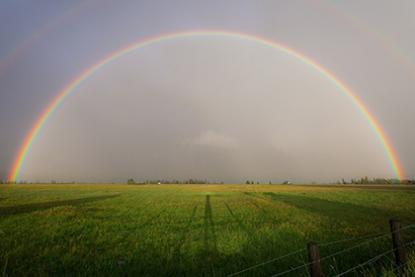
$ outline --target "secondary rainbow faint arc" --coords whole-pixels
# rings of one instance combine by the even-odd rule
[[[299,60],[316,70],[336,85],[338,89],[348,96],[364,115],[383,146],[392,168],[395,174],[398,179],[403,179],[404,175],[397,156],[385,133],[375,118],[369,111],[361,100],[342,82],[332,73],[316,62],[297,51],[291,48],[262,37],[254,35],[236,32],[216,30],[199,30],[192,31],[169,33],[145,38],[113,52],[83,71],[59,92],[57,96],[50,102],[38,118],[25,138],[18,152],[9,175],[8,180],[12,182],[18,181],[21,170],[33,142],[51,115],[60,105],[69,94],[80,84],[104,66],[133,51],[163,41],[189,37],[204,37],[211,36],[240,39],[257,42],[262,45],[270,47],[283,52]]]

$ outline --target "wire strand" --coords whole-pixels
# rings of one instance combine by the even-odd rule
[[[342,239],[340,240],[323,243],[319,243],[319,246],[322,247],[333,245],[344,242],[353,241],[364,239],[368,239],[374,237],[372,238],[379,236],[392,233],[393,232],[391,232],[385,232],[381,233],[358,237],[347,239]],[[413,228],[414,226],[415,228],[415,224],[411,224],[400,228],[400,230],[394,231],[395,232]]]
[[[228,275],[228,277],[235,276],[240,274],[251,270],[265,265],[271,263],[285,258],[291,256],[305,251],[307,249],[299,249],[295,251],[294,251],[279,257],[263,262],[249,267],[237,272]]]
[[[299,249],[295,251],[294,251],[282,256],[254,265],[237,272],[233,273],[227,276],[230,277],[235,276],[240,274],[251,270],[274,262],[285,258],[305,251],[307,249]],[[380,234],[364,236],[350,239],[345,239],[324,243],[318,245],[321,246],[327,246],[349,241],[358,240],[369,238],[374,238],[381,235],[386,235],[386,233],[380,233]]]
[[[374,235],[370,235],[345,239],[338,240],[324,243],[319,243],[319,246],[324,247],[333,245],[345,242],[362,240],[365,239],[369,239],[362,242],[358,244],[343,250],[339,251],[327,256],[320,259],[321,262],[325,260],[359,247],[360,246],[381,238],[382,238],[394,232],[387,232],[386,232],[384,233],[379,233]],[[237,272],[227,275],[228,277],[232,277],[254,269],[277,261],[291,256],[303,252],[307,249],[299,249],[294,251],[276,258],[271,259],[261,263],[253,265]],[[276,275],[272,275],[273,277],[280,276],[307,266],[312,263],[307,263],[302,265],[295,267],[289,270],[278,273]],[[411,224],[400,228],[399,230],[395,231],[396,232],[413,228],[415,227],[415,224]]]
[[[357,248],[365,244],[367,244],[374,241],[384,237],[388,235],[389,234],[385,234],[375,238],[365,241],[351,247],[347,248],[343,250],[338,251],[334,253],[324,257],[317,261],[320,261],[318,262],[324,261],[330,258],[337,256],[337,255],[345,253]],[[289,270],[284,271],[271,276],[271,277],[275,277],[284,275],[297,270],[301,268],[306,267],[314,263],[315,262],[310,262],[293,268]]]
[[[319,247],[324,247],[333,245],[345,242],[361,240],[366,239],[374,238],[378,236],[384,235],[387,233],[379,233],[377,234],[373,234],[365,236],[351,238],[347,239],[343,239],[335,241],[333,241],[322,243],[318,243]]]
[[[365,262],[358,265],[349,269],[344,272],[341,273],[335,276],[338,277],[343,276],[349,273],[354,271],[359,268],[364,267],[364,266],[376,261],[386,255],[391,253],[396,250],[394,249],[393,249],[382,253],[370,259]]]
[[[393,248],[395,249],[389,250],[370,259],[352,268],[351,268],[344,272],[337,275],[335,276],[338,277],[343,276],[349,273],[354,271],[359,268],[363,267],[373,262],[390,253],[394,252],[397,248]],[[403,245],[405,246],[414,245],[415,243],[415,241],[410,242]],[[405,265],[399,265],[398,269],[403,266]],[[392,272],[394,272],[397,268],[395,268]]]

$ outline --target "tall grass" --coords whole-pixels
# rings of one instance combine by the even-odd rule
[[[353,247],[350,251],[322,260],[323,269],[328,276],[340,273],[391,248],[389,235],[359,246],[354,246],[368,239],[353,240],[349,239],[389,232],[388,220],[393,217],[402,220],[403,224],[415,223],[415,191],[403,190],[327,187],[260,185],[148,185],[144,186],[128,185],[14,185],[0,187],[0,269],[3,275],[15,276],[26,275],[40,276],[51,275],[81,275],[120,276],[129,275],[152,276],[225,276],[297,250],[304,250],[287,257],[242,272],[239,276],[270,276],[307,262],[306,243],[310,241],[320,242],[322,257]],[[307,276],[307,266],[292,272],[287,276]],[[415,240],[415,229],[408,229],[404,234],[407,241]],[[370,266],[358,271],[370,273]],[[342,240],[334,244],[323,243]]]

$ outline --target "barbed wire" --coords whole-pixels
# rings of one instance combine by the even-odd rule
[[[382,253],[364,262],[337,275],[336,276],[336,277],[340,277],[345,275],[356,270],[356,269],[361,268],[371,263],[372,263],[386,255],[395,251],[398,248],[394,248],[391,250],[389,250]],[[403,245],[405,246],[414,245],[415,243],[415,241],[410,242]],[[396,268],[391,272],[393,272],[398,269]],[[398,268],[399,268],[405,265],[400,265]]]
[[[361,268],[365,266],[378,260],[384,256],[389,254],[396,250],[397,249],[393,249],[384,252],[366,261],[339,274],[335,275],[337,277],[343,276],[349,273],[354,271],[359,268]]]
[[[354,241],[358,240],[380,236],[387,234],[389,234],[400,231],[413,228],[415,227],[415,224],[411,224],[400,228],[401,229],[391,232],[392,231],[386,232],[364,236],[351,238],[347,239],[342,239],[325,243],[318,243],[319,246],[322,247],[333,245],[344,242]]]
[[[392,232],[388,232],[380,233],[374,235],[370,235],[339,240],[318,244],[320,246],[324,247],[333,245],[345,242],[361,240],[368,239],[360,243],[345,249],[341,250],[329,255],[324,257],[319,260],[320,262],[328,259],[343,253],[348,252],[361,246],[369,243],[376,240],[386,237],[392,233],[413,228],[415,227],[415,224],[411,224],[400,228],[400,229]],[[254,269],[277,261],[291,256],[306,251],[305,247],[304,249],[299,249],[276,258],[271,259],[261,263],[253,265],[237,272],[228,275],[228,277],[232,277]],[[297,266],[288,270],[281,272],[271,276],[274,277],[281,276],[308,266],[312,264],[311,262],[301,265]]]
[[[276,258],[260,263],[249,267],[237,272],[228,275],[228,277],[235,276],[240,274],[251,270],[265,265],[288,257],[306,251],[306,249],[299,249],[295,251],[294,251]]]
[[[361,240],[365,239],[376,238],[376,237],[388,234],[390,233],[383,232],[385,233],[381,233],[364,236],[360,237],[356,237],[347,239],[343,239],[335,241],[328,242],[322,243],[316,243],[320,246],[318,247],[324,247],[333,245],[345,242]]]
[[[385,233],[387,234],[382,235],[366,241],[360,243],[351,247],[341,250],[329,255],[322,258],[318,260],[319,262],[324,261],[331,258],[344,253],[348,252],[361,246],[369,243],[389,235],[389,233]],[[287,274],[305,267],[309,266],[315,262],[310,262],[304,264],[285,271],[276,274],[271,276],[271,277],[275,277],[282,276]],[[405,244],[405,246],[413,244],[415,244],[415,240],[413,242]],[[391,250],[388,251],[392,253],[395,249]],[[403,229],[402,227],[401,230]]]
[[[387,235],[388,234],[384,234],[384,235],[374,238],[370,240],[366,241],[363,242],[348,248],[341,250],[329,255],[319,259],[318,262],[324,261],[330,258],[337,256],[337,255],[345,253],[357,248],[363,245],[381,238]],[[305,267],[309,266],[315,262],[309,262],[304,264],[293,268],[276,274],[271,276],[271,277],[275,277],[282,276],[287,274]]]
[[[287,274],[298,270],[302,268],[304,268],[312,264],[313,263],[307,263],[302,265],[301,265],[285,271],[278,273],[274,275],[271,275],[271,277],[275,277],[282,276]]]
[[[402,227],[398,230],[396,231],[400,231],[413,228],[414,226],[415,228],[415,224],[410,224],[412,225],[407,225],[403,227]]]
[[[227,276],[230,277],[235,276],[240,274],[251,270],[274,262],[285,258],[299,253],[304,252],[306,251],[305,247],[304,249],[299,249],[289,253],[273,259],[257,264],[254,265],[237,272],[233,273]],[[387,233],[380,233],[380,234],[364,236],[360,237],[348,239],[343,239],[335,241],[319,244],[319,246],[325,246],[334,245],[343,242],[354,241],[363,239],[372,238],[382,235],[384,235]]]

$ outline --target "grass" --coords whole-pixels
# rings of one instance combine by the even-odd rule
[[[0,272],[3,276],[88,275],[112,276],[129,275],[152,276],[224,276],[299,249],[305,249],[307,242],[314,241],[321,243],[321,257],[355,246],[348,252],[322,261],[323,270],[329,276],[342,272],[383,252],[391,249],[388,221],[391,217],[400,219],[404,225],[415,224],[415,190],[407,187],[350,187],[270,185],[58,185],[7,185],[0,187]],[[269,276],[305,263],[308,254],[304,251],[283,259],[243,272],[240,276]],[[391,255],[387,255],[375,263],[351,274],[365,273],[376,275],[375,268],[383,268],[386,277],[392,269]],[[361,237],[385,232],[387,235],[370,242],[366,240],[348,241],[324,246],[324,242]],[[415,241],[415,228],[404,230],[405,241]],[[293,272],[287,276],[307,276],[307,267]]]

